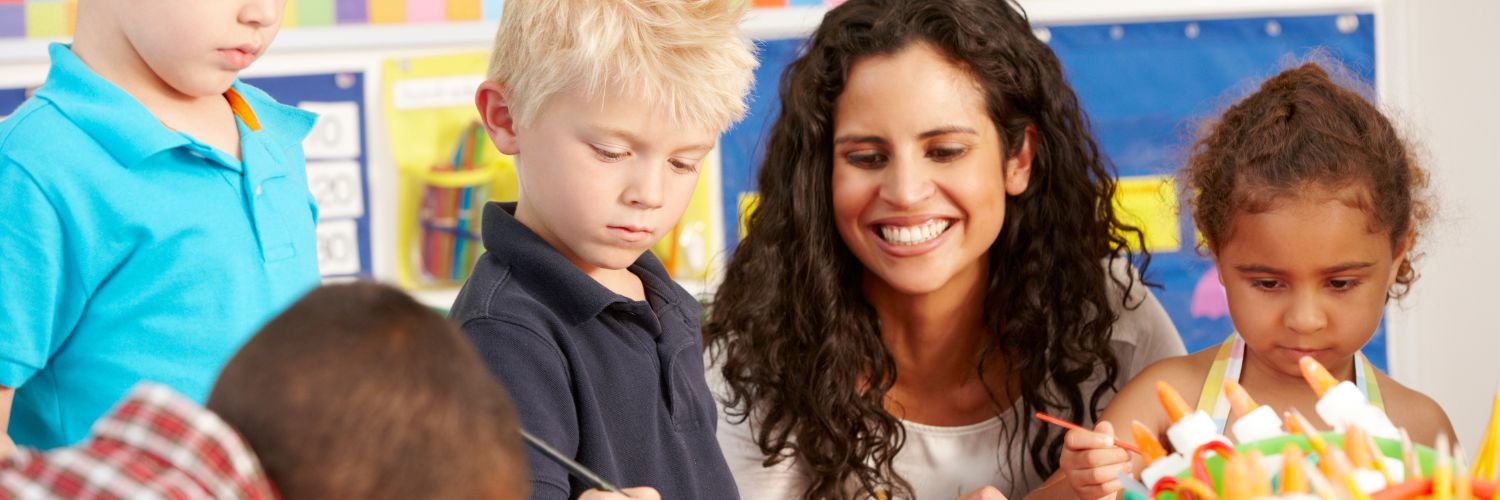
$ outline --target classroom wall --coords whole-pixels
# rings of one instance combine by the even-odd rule
[[[1426,146],[1426,164],[1432,174],[1437,216],[1422,245],[1421,276],[1410,296],[1389,313],[1393,321],[1392,364],[1398,379],[1433,397],[1447,410],[1467,451],[1474,454],[1492,406],[1491,396],[1500,381],[1500,335],[1495,334],[1497,286],[1500,281],[1500,268],[1494,256],[1500,251],[1500,195],[1500,173],[1495,146],[1500,140],[1500,58],[1494,57],[1496,23],[1500,21],[1500,3],[1491,0],[1391,1],[1392,69],[1404,66],[1400,71],[1385,72],[1392,77],[1386,99],[1402,112],[1411,134]]]

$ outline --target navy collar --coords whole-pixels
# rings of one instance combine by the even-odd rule
[[[514,218],[515,202],[490,202],[485,207],[482,220],[482,238],[488,255],[523,280],[534,297],[559,314],[571,327],[597,316],[612,304],[631,300],[610,290],[586,274],[533,231]],[[656,302],[659,311],[677,303],[676,294],[669,292],[673,283],[668,272],[654,255],[647,250],[628,268],[640,278],[647,294]]]

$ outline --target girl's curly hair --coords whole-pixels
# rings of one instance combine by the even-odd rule
[[[1431,215],[1424,193],[1429,178],[1416,159],[1414,151],[1384,114],[1351,86],[1340,86],[1324,67],[1331,67],[1337,76],[1348,72],[1333,62],[1307,62],[1267,79],[1256,92],[1231,106],[1218,119],[1205,126],[1206,133],[1194,145],[1183,171],[1195,221],[1210,250],[1216,250],[1232,236],[1231,220],[1236,211],[1260,212],[1269,209],[1277,198],[1297,195],[1305,190],[1357,186],[1363,188],[1362,199],[1354,201],[1371,214],[1375,229],[1389,231],[1393,249],[1410,235],[1414,244],[1418,229]],[[1395,299],[1403,296],[1417,277],[1411,258],[1416,254],[1408,249],[1408,259],[1403,259],[1390,295]]]

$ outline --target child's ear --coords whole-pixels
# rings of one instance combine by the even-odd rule
[[[1029,184],[1034,156],[1034,145],[1036,141],[1037,131],[1035,125],[1028,125],[1025,131],[1023,143],[1017,153],[1005,161],[1004,184],[1006,193],[1011,196],[1017,196],[1024,193]]]
[[[513,156],[519,152],[516,136],[515,124],[512,117],[511,108],[506,90],[503,85],[497,82],[487,80],[478,87],[475,97],[475,103],[485,128],[495,147],[502,153]]]
[[[1396,284],[1396,280],[1401,269],[1408,258],[1408,253],[1412,247],[1416,236],[1414,231],[1408,231],[1407,234],[1398,239],[1393,250],[1394,256],[1387,282],[1387,288]]]

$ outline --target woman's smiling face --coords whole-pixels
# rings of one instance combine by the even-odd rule
[[[898,292],[913,295],[930,293],[968,273],[982,273],[987,253],[999,234],[1004,221],[1006,198],[1024,192],[1030,179],[1030,144],[1024,145],[1016,155],[1008,159],[980,88],[969,73],[954,65],[926,43],[915,43],[893,54],[868,58],[853,64],[844,92],[837,98],[834,120],[832,194],[835,223],[844,242],[870,272]]]

